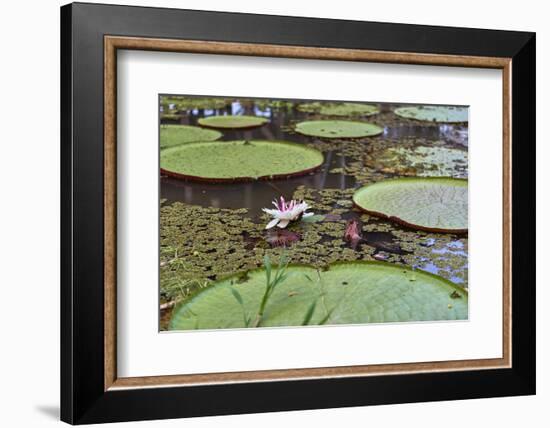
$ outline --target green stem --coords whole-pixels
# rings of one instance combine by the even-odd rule
[[[258,313],[254,322],[253,327],[257,327],[260,325],[263,315],[270,293],[270,289],[271,287],[269,283],[266,288],[266,290],[262,299]]]

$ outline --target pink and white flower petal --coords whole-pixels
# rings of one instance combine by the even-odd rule
[[[272,228],[278,224],[280,220],[277,218],[275,218],[266,225],[265,229],[269,229]]]
[[[279,221],[277,225],[280,228],[284,228],[289,224],[290,220],[286,219],[283,219]],[[271,222],[270,223],[271,225]]]

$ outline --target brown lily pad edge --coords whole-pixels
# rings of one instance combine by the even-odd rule
[[[182,180],[209,183],[230,183],[245,182],[262,181],[282,179],[287,179],[306,175],[319,169],[324,164],[324,159],[320,164],[310,168],[286,174],[267,175],[256,177],[248,177],[244,176],[242,177],[220,178],[209,178],[178,173],[160,168],[160,172],[161,176],[165,176]]]
[[[417,225],[406,221],[398,217],[394,216],[389,216],[383,213],[366,209],[357,204],[354,200],[353,202],[353,206],[360,211],[376,217],[391,221],[412,229],[435,233],[444,233],[462,235],[468,233],[468,229],[454,229],[436,228],[432,228],[424,226]]]

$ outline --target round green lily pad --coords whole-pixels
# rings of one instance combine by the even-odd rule
[[[231,181],[248,181],[261,179],[282,178],[306,174],[320,167],[324,160],[323,154],[319,151],[305,145],[281,141],[264,140],[207,142],[189,143],[161,150],[160,158],[161,172],[166,175],[188,180],[218,182]]]
[[[464,179],[448,178],[401,178],[378,182],[358,189],[353,196],[354,204],[359,208],[373,215],[388,219],[413,228],[434,232],[449,233],[466,233],[468,229],[468,181]]]
[[[322,115],[337,116],[370,116],[379,113],[379,109],[374,105],[355,103],[349,103],[345,102],[337,103],[331,103],[314,102],[301,104],[296,108],[300,111],[311,113],[317,113]]]
[[[185,143],[203,141],[213,141],[218,139],[223,135],[220,132],[195,126],[181,125],[161,125],[160,130],[160,147],[165,148],[174,146]]]
[[[199,119],[198,124],[205,127],[228,129],[237,129],[258,127],[270,121],[266,118],[254,116],[236,115],[228,115],[224,116],[212,116]]]
[[[468,122],[468,108],[464,107],[428,106],[413,106],[409,107],[402,107],[394,110],[395,114],[401,117],[414,120],[444,123],[457,123]]]
[[[258,325],[260,327],[373,323],[448,320],[464,320],[468,318],[468,295],[466,291],[443,278],[426,272],[384,262],[358,261],[331,264],[327,270],[319,271],[312,267],[300,265],[292,265],[287,268],[285,279],[277,284],[265,307],[265,311]],[[260,304],[266,285],[266,270],[262,268],[239,274],[220,280],[197,294],[189,301],[175,309],[169,327],[172,330],[238,328],[254,326]],[[277,268],[272,266],[270,276],[273,280]]]
[[[383,129],[376,125],[370,123],[353,121],[333,120],[319,120],[317,121],[306,121],[297,123],[295,127],[296,132],[304,135],[325,138],[359,138],[378,135],[382,133]]]

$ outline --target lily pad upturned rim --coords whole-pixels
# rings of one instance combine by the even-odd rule
[[[210,116],[197,119],[197,125],[207,128],[218,129],[229,129],[227,130],[236,129],[241,130],[246,129],[250,129],[259,127],[269,123],[269,119],[261,116],[239,115],[217,115],[213,116]],[[239,118],[250,120],[254,119],[257,123],[253,124],[249,124],[241,126],[227,126],[216,124],[208,123],[214,120],[218,120],[222,118],[232,119]]]
[[[468,290],[454,283],[448,279],[433,273],[407,265],[374,260],[357,260],[347,261],[341,260],[330,263],[323,271],[356,265],[361,266],[375,266],[388,269],[394,269],[414,274],[422,275],[444,284],[453,290],[468,298]],[[234,279],[238,281],[253,274],[265,272],[265,267],[257,267],[226,275],[216,279],[214,283],[208,287],[196,290],[185,300],[175,305],[169,325],[168,331],[198,331],[179,328],[175,327],[175,315],[180,312],[183,308],[193,303],[195,299],[204,297],[210,293],[215,292],[217,288],[223,286],[223,283]],[[302,263],[289,263],[286,268],[300,268],[317,270],[314,266]],[[325,325],[365,325],[369,323],[358,323],[331,324],[329,323]],[[299,326],[294,324],[285,326],[262,326],[262,328],[276,328],[294,326]],[[414,320],[412,321],[396,321],[400,323],[417,322],[431,322],[434,320],[422,321]],[[276,271],[280,266],[275,264],[270,266],[272,272]],[[220,328],[206,328],[198,330],[208,331],[217,330]],[[308,325],[305,327],[317,327],[314,325]],[[385,322],[376,322],[373,324],[387,323]],[[229,328],[230,329],[240,329],[239,327]],[[446,321],[456,321],[451,318]]]
[[[305,136],[317,138],[334,139],[358,139],[378,136],[384,132],[384,128],[380,126],[373,123],[356,120],[332,119],[318,119],[316,120],[305,120],[298,122],[294,125],[294,130],[298,133]],[[300,130],[300,125],[318,123],[323,123],[321,122],[330,123],[339,122],[365,126],[366,125],[374,128],[378,128],[375,133],[369,133],[357,136],[338,136],[340,135],[331,136],[315,134],[310,132],[308,133]]]
[[[447,181],[462,182],[468,185],[468,179],[463,178],[445,177],[401,177],[399,178],[385,180],[374,183],[368,184],[357,189],[353,196],[353,205],[359,210],[376,217],[383,218],[413,229],[436,233],[443,233],[464,234],[468,234],[468,228],[460,229],[435,228],[423,226],[408,222],[396,216],[388,215],[384,213],[373,210],[368,210],[356,202],[356,195],[367,188],[378,184],[391,182],[406,181]]]
[[[276,174],[271,174],[255,177],[246,176],[236,177],[212,177],[205,177],[180,173],[168,170],[160,167],[160,174],[166,176],[182,180],[209,183],[227,183],[248,182],[291,178],[306,175],[319,169],[324,163],[324,155],[318,150],[308,146],[286,141],[276,140],[251,140],[251,142],[260,141],[270,143],[288,145],[294,147],[299,147],[304,150],[314,152],[321,155],[321,161],[315,166],[292,173]],[[220,144],[231,143],[241,140],[223,141],[219,141],[196,142],[188,143],[177,146],[170,147],[164,150],[164,152],[177,149],[183,146],[187,147],[198,144]]]

